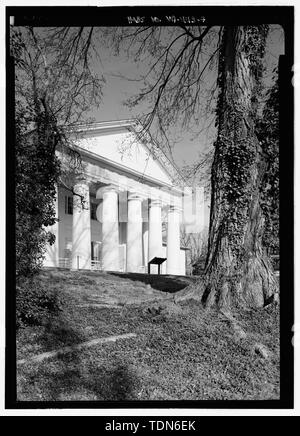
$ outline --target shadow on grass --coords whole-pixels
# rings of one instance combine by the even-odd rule
[[[85,358],[81,357],[80,351],[74,352],[59,356],[55,364],[56,368],[55,372],[50,374],[46,372],[43,387],[43,401],[122,401],[134,399],[133,388],[138,382],[134,374],[130,373],[125,363],[118,360],[112,361],[104,366],[97,365],[93,360],[93,365]]]
[[[116,276],[129,279],[134,281],[138,281],[142,282],[146,284],[150,284],[152,288],[160,291],[172,293],[179,291],[187,287],[189,283],[188,280],[183,277],[170,276],[149,274],[150,275],[138,273],[121,273],[113,272],[109,274]]]
[[[54,350],[62,347],[75,345],[85,341],[88,339],[84,335],[62,323],[58,320],[53,320],[47,324],[43,335],[40,340],[43,345],[43,348],[47,350]]]
[[[99,344],[88,348],[60,354],[49,360],[44,360],[41,364],[33,363],[30,370],[30,381],[19,399],[20,401],[37,399],[44,401],[122,401],[134,399],[133,386],[139,383],[135,374],[130,371],[126,362],[118,358],[114,358],[110,361],[103,361],[99,356]],[[70,326],[62,314],[48,320],[43,334],[40,338],[44,350],[56,350],[68,346],[77,345],[90,339],[89,334],[84,334]]]

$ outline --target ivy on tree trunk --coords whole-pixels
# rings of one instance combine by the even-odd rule
[[[211,178],[212,188],[209,242],[204,281],[204,291],[202,299],[206,306],[216,305],[221,308],[233,306],[260,307],[268,303],[277,290],[278,284],[262,243],[264,231],[264,217],[261,206],[261,187],[266,167],[266,163],[261,146],[255,132],[256,111],[262,70],[262,61],[267,33],[267,26],[237,26],[224,29],[219,65],[219,83],[220,91],[217,111],[218,135],[215,145],[215,151]]]

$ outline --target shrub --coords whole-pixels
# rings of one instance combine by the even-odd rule
[[[17,328],[27,325],[40,325],[47,320],[49,316],[57,314],[62,308],[63,302],[63,298],[57,289],[53,289],[45,288],[36,278],[26,279],[24,277],[24,281],[16,286],[16,320]]]

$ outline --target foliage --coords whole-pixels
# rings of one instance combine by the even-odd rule
[[[209,244],[204,281],[204,292],[201,301],[207,306],[215,306],[229,310],[236,306],[251,307],[263,307],[278,291],[278,283],[272,269],[267,253],[263,249],[264,219],[262,209],[262,197],[263,181],[268,160],[264,154],[256,132],[256,126],[258,114],[258,103],[262,98],[262,75],[266,42],[266,26],[257,26],[258,29],[246,26],[226,27],[223,36],[219,69],[219,92],[217,117],[218,135],[215,145],[215,153],[212,168],[212,193]]]
[[[244,48],[247,58],[250,63],[250,69],[256,81],[260,81],[263,73],[264,68],[262,62],[258,62],[258,59],[263,59],[265,52],[265,46],[266,40],[269,30],[269,25],[260,25],[258,26],[245,26],[245,30],[247,35]]]
[[[261,204],[265,220],[265,229],[263,237],[263,242],[268,251],[275,252],[279,250],[279,88],[277,80],[267,94],[267,100],[261,117],[257,123],[257,134],[260,141],[263,152],[268,163],[261,189],[261,195],[262,199]]]
[[[27,325],[38,325],[42,324],[51,316],[58,313],[62,308],[64,300],[63,295],[59,293],[57,289],[47,287],[46,285],[33,278],[28,279],[23,279],[22,283],[19,283],[16,288],[16,322],[17,328],[23,327]]]
[[[229,50],[228,44],[233,44],[233,41],[228,42],[228,29],[224,30],[221,46],[218,81],[219,93],[216,114],[216,125],[218,129],[218,135],[215,145],[216,150],[212,177],[219,180],[214,187],[219,192],[214,194],[221,197],[222,208],[226,209],[226,222],[223,230],[228,234],[232,251],[242,259],[244,252],[245,227],[249,218],[249,214],[245,214],[245,208],[249,208],[256,186],[252,183],[254,169],[260,171],[257,156],[258,151],[256,133],[253,127],[257,118],[257,103],[262,97],[262,87],[263,59],[265,51],[265,43],[268,30],[268,26],[245,26],[243,30],[245,34],[243,44],[240,49],[244,51],[246,59],[249,63],[249,71],[252,79],[248,78],[251,89],[249,112],[247,115],[245,109],[249,103],[244,100],[243,90],[239,96],[238,92],[231,88],[232,84],[228,82],[228,74],[225,67],[227,50]],[[222,179],[216,175],[221,165],[222,171]],[[232,46],[233,56],[238,56],[234,52],[236,48]],[[231,91],[232,97],[228,97]]]
[[[16,141],[15,145],[16,159],[16,175],[15,179],[16,193],[16,263],[17,277],[24,276],[29,276],[36,272],[41,265],[45,243],[54,243],[54,236],[45,228],[54,224],[56,220],[53,200],[55,196],[55,183],[59,175],[60,167],[59,162],[55,154],[55,134],[49,121],[45,120],[45,114],[40,114],[37,118],[38,131],[31,135],[27,135],[27,118],[24,114],[24,108],[17,105],[16,112]]]
[[[46,228],[56,223],[54,205],[57,183],[62,184],[73,193],[73,185],[66,183],[68,174],[78,170],[80,159],[72,144],[65,134],[65,128],[82,117],[85,111],[90,110],[91,106],[100,103],[103,79],[90,71],[89,66],[92,54],[90,37],[93,32],[89,29],[80,30],[76,35],[76,28],[65,33],[66,29],[36,29],[32,27],[13,28],[11,30],[11,51],[15,64],[16,138],[15,142],[16,160],[16,247],[17,277],[29,276],[38,271],[42,263],[46,243],[54,243],[54,235]],[[63,166],[57,157],[57,149],[64,153],[65,159]],[[63,39],[68,34],[72,36],[75,31],[74,39],[64,43]]]

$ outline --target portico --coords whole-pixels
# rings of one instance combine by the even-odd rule
[[[166,210],[167,222],[167,261],[166,268],[168,274],[180,274],[180,249],[179,206],[169,206],[159,198],[151,199],[136,192],[125,191],[127,198],[126,204],[122,195],[122,202],[119,197],[120,192],[116,186],[111,184],[97,189],[95,198],[98,202],[96,212],[99,232],[97,240],[99,240],[101,245],[100,256],[97,256],[96,263],[91,251],[92,233],[92,221],[90,217],[91,201],[88,181],[75,185],[74,191],[83,197],[83,202],[78,195],[73,195],[72,238],[72,269],[90,269],[94,266],[102,270],[108,271],[145,272],[148,260],[165,255],[163,245],[162,209]],[[123,245],[122,239],[126,241],[124,250],[125,262],[120,262],[120,249]],[[120,208],[127,210],[127,218],[122,214],[123,222],[119,222]],[[125,238],[120,235],[120,227],[124,224]],[[146,213],[142,214],[143,204]],[[157,272],[153,266],[153,272]]]
[[[106,271],[147,272],[147,262],[155,257],[166,257],[167,261],[162,272],[169,274],[185,274],[185,252],[180,245],[180,224],[182,220],[183,189],[173,182],[175,170],[165,156],[161,157],[155,147],[139,143],[135,135],[136,124],[128,121],[122,122],[100,123],[79,127],[74,134],[77,147],[82,159],[82,170],[80,175],[76,175],[73,185],[73,192],[62,185],[57,187],[57,215],[58,221],[50,230],[57,235],[54,246],[48,247],[44,266],[68,267],[74,269],[98,269]],[[119,151],[128,143],[129,154]],[[156,273],[154,265],[151,273]]]

